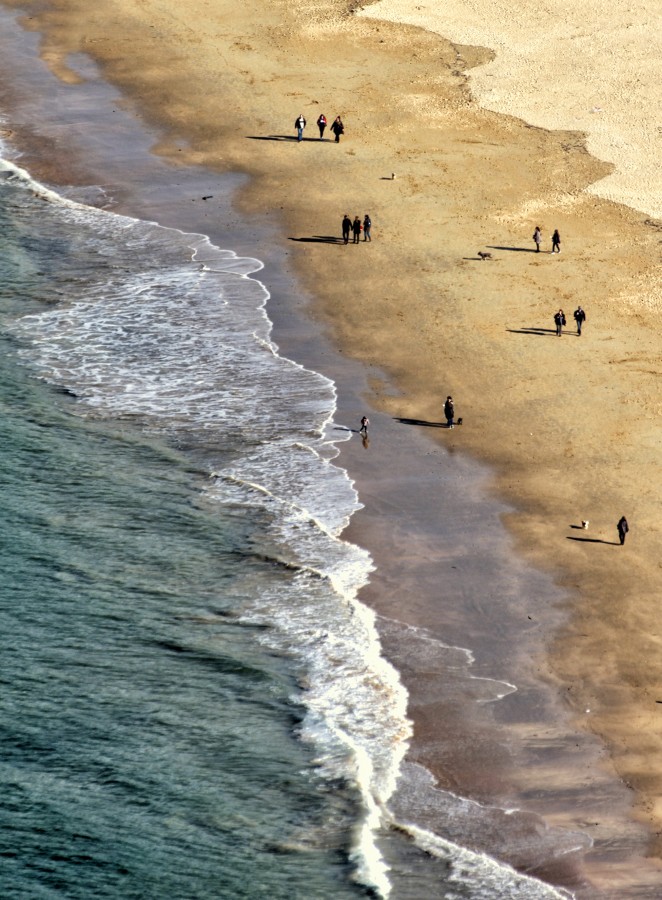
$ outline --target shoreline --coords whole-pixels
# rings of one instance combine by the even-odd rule
[[[336,302],[338,298],[337,294],[327,299],[326,312],[322,315],[322,320],[328,329],[335,325],[336,333],[340,332],[340,343],[345,350],[352,349],[354,355],[359,358],[366,354],[374,367],[382,356],[389,356],[385,349],[394,341],[393,330],[397,335],[397,340],[403,339],[405,332],[412,324],[416,316],[421,314],[420,304],[415,313],[403,313],[404,329],[398,321],[398,314],[393,315],[388,334],[377,334],[376,346],[366,345],[366,333],[365,322],[357,321],[362,317],[367,318],[368,324],[373,330],[378,330],[375,323],[376,315],[371,315],[370,305],[361,298],[361,302],[356,304],[357,309],[347,309],[347,301],[342,311],[342,324],[338,328]],[[439,413],[435,406],[437,401],[430,398],[425,390],[421,391],[422,378],[420,372],[412,375],[406,371],[406,356],[411,353],[412,344],[410,340],[407,344],[407,351],[401,353],[399,359],[391,360],[386,368],[389,376],[395,376],[402,387],[400,396],[393,396],[390,386],[377,371],[372,376],[371,388],[375,402],[387,415],[402,414],[402,406],[407,405],[406,413],[412,418],[434,421],[439,420]],[[524,549],[524,545],[528,545],[528,555],[537,541],[541,546],[545,543],[541,538],[545,531],[541,521],[547,511],[537,503],[536,491],[532,489],[521,491],[517,502],[518,508],[527,511],[526,521],[515,521],[518,515],[513,512],[505,512],[504,515],[513,527],[518,540],[518,550]],[[294,245],[294,252],[305,259],[299,261],[299,274],[308,285],[310,294],[319,293],[320,271],[325,285],[329,274],[327,261],[316,258],[314,254],[322,248],[304,243]],[[343,278],[351,280],[352,276],[362,284],[368,279],[373,287],[376,282],[380,289],[384,286],[387,279],[375,277],[374,269],[362,260],[357,268],[353,261],[351,270],[341,262]],[[392,220],[381,221],[381,216],[372,215],[376,225],[375,232],[375,244],[384,241],[386,237],[403,236],[397,232],[397,223]],[[454,434],[454,442],[448,452],[452,453],[455,447],[461,447],[479,458],[484,454],[472,433],[466,438],[466,430],[461,434],[462,444],[458,433]],[[446,328],[448,324],[448,318],[456,317],[458,321],[476,321],[481,315],[471,317],[461,309],[457,299],[445,295],[451,309],[443,324]],[[487,402],[482,406],[477,402],[472,404],[472,413],[466,419],[479,421],[482,427],[491,428],[490,440],[494,440],[494,426],[488,426],[488,417],[486,413]],[[242,206],[247,208],[254,201],[259,206],[259,179],[245,189]],[[475,380],[467,376],[454,382],[462,385],[464,395],[476,397],[479,393]],[[497,470],[512,472],[512,463],[507,457],[507,453],[503,451],[496,455]],[[379,312],[382,317],[385,312],[392,312],[399,306],[399,298],[386,296],[384,305]],[[496,326],[491,321],[486,338],[492,346],[496,345]],[[537,563],[544,569],[549,570],[549,561],[542,554],[534,555]],[[459,351],[454,351],[452,346],[444,346],[451,360],[459,361]],[[291,223],[300,221],[298,213],[288,209],[284,214],[289,217]],[[361,529],[360,521],[355,519],[348,534]],[[437,375],[435,380],[439,388],[441,389],[446,379]],[[398,174],[396,185],[388,185],[399,190],[403,181]],[[426,276],[437,290],[440,288],[432,276]],[[509,493],[504,487],[502,475],[499,493]],[[564,497],[566,509],[570,507],[567,497],[569,490],[565,490]],[[573,585],[574,579],[569,580],[566,576],[564,583],[569,587]],[[508,272],[511,281],[517,276],[512,274],[512,265]],[[359,139],[359,146],[366,146],[365,139]],[[297,149],[284,142],[284,149]],[[468,277],[463,286],[465,292],[468,288]],[[335,218],[328,228],[336,228]],[[581,205],[581,200],[574,203],[574,209]],[[382,253],[379,258],[383,264],[386,258]],[[455,239],[454,247],[457,252],[459,242]],[[555,570],[558,574],[563,568],[555,566]],[[599,657],[599,650],[594,650],[594,657]],[[581,699],[574,708],[579,709],[582,703]],[[484,122],[492,124],[488,115]],[[453,387],[453,393],[457,395],[460,391]],[[319,321],[319,313],[312,316]],[[525,474],[518,473],[521,478],[527,478]],[[404,402],[403,396],[412,398]],[[278,150],[277,144],[274,142],[274,149]],[[359,252],[369,249],[361,247]],[[453,337],[458,338],[456,329]],[[405,180],[405,187],[411,187]],[[495,378],[500,374],[494,371]],[[261,178],[263,186],[265,176]],[[407,174],[406,179],[413,177]],[[535,532],[532,538],[531,529]],[[345,150],[345,142],[341,149]],[[626,213],[625,220],[630,217]],[[427,317],[429,322],[430,316],[428,312]],[[506,478],[514,476],[507,474]],[[315,205],[314,198],[311,206]],[[375,190],[375,197],[379,191]],[[578,150],[579,156],[583,155]],[[396,257],[397,262],[401,257]],[[568,635],[572,638],[572,632]],[[592,203],[588,202],[590,208]],[[292,228],[290,233],[296,229]],[[353,148],[353,144],[348,145]],[[449,364],[448,369],[452,368]]]

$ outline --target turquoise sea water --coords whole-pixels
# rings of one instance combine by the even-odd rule
[[[149,377],[149,348],[131,345],[132,312],[99,311],[96,337],[83,311],[77,321],[72,311],[76,303],[130,301],[158,279],[161,294],[192,304],[201,266],[185,267],[180,247],[167,246],[165,231],[155,241],[151,227],[110,220],[105,234],[96,213],[81,213],[35,195],[33,184],[14,177],[1,184],[3,251],[0,261],[3,333],[1,395],[2,499],[0,759],[3,787],[0,802],[0,851],[3,897],[354,897],[364,892],[350,881],[351,826],[361,807],[360,791],[341,780],[331,781],[314,739],[302,740],[301,665],[288,651],[286,634],[262,640],[263,632],[279,627],[268,619],[270,598],[292,596],[301,577],[296,559],[278,558],[277,515],[262,503],[253,504],[240,484],[241,424],[224,419],[221,437],[175,403],[145,399],[165,374]],[[196,367],[190,355],[174,376],[183,350],[160,335],[162,354],[175,380]],[[121,398],[121,384],[133,365],[143,366],[143,400]],[[51,317],[62,309],[71,329],[78,323],[88,334],[76,342],[63,325],[61,337],[53,336]],[[233,465],[228,491],[208,477],[212,456],[215,467]],[[267,423],[254,422],[262,437],[249,443],[253,475]],[[190,413],[198,400],[212,418],[212,398],[193,397],[199,385],[186,395]],[[113,349],[108,339],[112,330],[122,346]],[[318,409],[318,426],[325,416],[324,397]],[[54,378],[56,359],[67,369]]]

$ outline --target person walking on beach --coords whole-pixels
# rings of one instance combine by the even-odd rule
[[[536,252],[540,252],[540,247],[542,240],[542,235],[540,227],[536,225],[533,235],[533,239],[536,245]]]
[[[446,400],[444,406],[444,413],[447,423],[447,428],[454,429],[454,418],[455,414],[454,407],[454,403],[452,397],[449,395]]]
[[[348,244],[349,240],[349,236],[352,229],[352,222],[347,213],[346,213],[342,221],[342,232],[344,243]]]
[[[552,253],[560,253],[561,251],[560,245],[561,241],[559,231],[555,230],[552,236]]]
[[[371,227],[371,220],[369,214],[365,214],[363,222],[364,241],[371,241],[371,237],[370,233]]]
[[[581,336],[582,330],[582,326],[586,319],[586,315],[580,304],[576,309],[573,314],[574,319],[576,323],[578,336]]]
[[[369,421],[368,417],[364,415],[361,419],[359,433],[364,436],[367,435],[368,431]]]
[[[566,318],[562,309],[558,309],[560,310],[554,315],[554,320],[556,328],[556,335],[561,337],[562,333],[562,327],[566,325]]]
[[[361,221],[358,215],[356,215],[352,224],[353,238],[353,243],[358,244],[360,236],[361,228]]]
[[[317,121],[317,125],[319,129],[320,139],[321,140],[323,139],[323,135],[327,125],[327,120],[324,114],[320,114]]]
[[[342,122],[341,117],[338,115],[334,121],[331,126],[331,130],[335,135],[335,141],[337,144],[340,140],[340,136],[344,133],[344,126]]]
[[[303,132],[305,127],[307,123],[305,117],[301,114],[295,121],[295,128],[297,131],[297,139],[300,143],[303,139]]]
[[[628,533],[629,529],[628,523],[625,517],[623,515],[617,524],[617,527],[620,543],[622,546],[624,544],[626,535]]]

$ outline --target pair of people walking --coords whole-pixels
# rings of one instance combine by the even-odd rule
[[[586,321],[586,314],[580,304],[573,314],[577,329],[577,335],[581,336],[583,323]],[[557,336],[562,336],[562,329],[566,324],[566,318],[562,309],[560,309],[554,316],[554,320]]]
[[[297,133],[297,139],[299,143],[303,140],[303,132],[306,126],[307,122],[303,114],[300,114],[295,121],[294,126]],[[344,133],[344,126],[340,116],[337,116],[331,126],[331,130],[334,134],[336,143],[340,141],[340,135]],[[319,131],[319,137],[322,141],[327,125],[327,120],[324,114],[320,114],[317,120],[317,124]]]
[[[348,245],[350,233],[353,234],[353,243],[358,243],[362,229],[364,233],[364,241],[371,241],[371,220],[369,214],[366,213],[362,224],[359,215],[355,216],[353,222],[346,213],[342,221],[342,234],[344,243]]]
[[[561,253],[561,240],[559,231],[555,230],[552,236],[552,253]],[[536,252],[540,252],[540,248],[542,241],[542,232],[540,226],[536,226],[532,238],[536,246]]]

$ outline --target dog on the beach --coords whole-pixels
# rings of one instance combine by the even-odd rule
[[[463,420],[461,416],[460,418],[457,419],[457,425],[460,426],[463,424]]]
[[[477,255],[482,261],[494,259],[493,258],[492,254],[488,252],[478,251]]]
[[[589,521],[587,520],[582,520],[581,525],[584,530],[588,529],[589,523]]]

